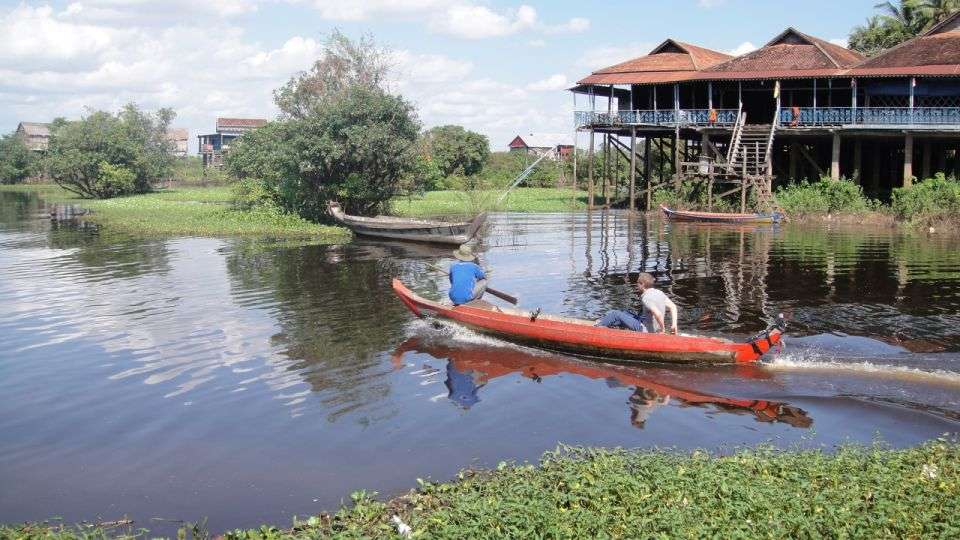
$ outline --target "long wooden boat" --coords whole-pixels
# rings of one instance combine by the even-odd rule
[[[394,292],[415,316],[423,317],[429,314],[458,323],[476,331],[512,341],[547,349],[587,356],[634,360],[647,360],[686,363],[747,363],[756,361],[780,341],[785,325],[781,315],[776,323],[749,341],[739,342],[721,338],[706,336],[647,333],[594,326],[593,321],[562,317],[495,306],[482,302],[452,306],[424,299],[411,291],[395,278],[392,284]]]
[[[784,215],[778,212],[766,213],[726,213],[704,212],[673,210],[664,205],[660,205],[661,210],[668,219],[678,221],[686,221],[716,223],[749,224],[762,224],[779,223],[783,221]]]
[[[329,202],[327,208],[334,219],[358,235],[382,238],[455,245],[466,243],[474,237],[486,218],[486,213],[481,213],[468,222],[450,222],[410,219],[386,216],[366,217],[347,215],[336,202]]]

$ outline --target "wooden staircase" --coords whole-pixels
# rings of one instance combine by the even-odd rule
[[[768,155],[775,131],[771,125],[745,125],[740,132],[735,145],[732,145],[732,154],[728,162],[728,167],[732,173],[744,177],[766,176],[768,168]]]

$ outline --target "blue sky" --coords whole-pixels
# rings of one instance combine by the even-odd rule
[[[392,88],[415,102],[425,127],[453,122],[488,135],[494,150],[504,148],[513,135],[532,132],[570,133],[573,102],[565,88],[594,69],[643,54],[665,38],[672,37],[722,51],[744,51],[763,44],[788,26],[828,40],[844,40],[850,29],[874,13],[875,0],[791,1],[751,0],[696,0],[615,2],[439,0],[85,0],[41,2],[0,1],[0,132],[12,131],[19,120],[48,121],[57,115],[76,119],[88,108],[114,110],[131,100],[149,109],[167,105],[179,111],[176,125],[190,129],[191,136],[212,130],[216,116],[274,117],[270,92],[298,70],[307,69],[319,54],[323,37],[335,27],[354,37],[368,32],[393,51],[397,72]]]

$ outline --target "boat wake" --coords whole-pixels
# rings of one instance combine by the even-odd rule
[[[926,369],[914,366],[879,363],[861,359],[845,359],[815,354],[795,352],[772,356],[770,361],[763,364],[769,370],[788,372],[792,371],[842,373],[873,376],[880,378],[892,378],[902,380],[910,380],[920,382],[930,382],[960,386],[960,372],[943,369]]]

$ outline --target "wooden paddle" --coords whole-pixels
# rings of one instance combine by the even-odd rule
[[[488,286],[485,288],[485,292],[489,293],[509,303],[514,305],[518,304],[518,298],[514,296],[509,294],[492,288]],[[432,264],[428,264],[431,268],[446,275],[449,275],[448,271],[442,268]]]

